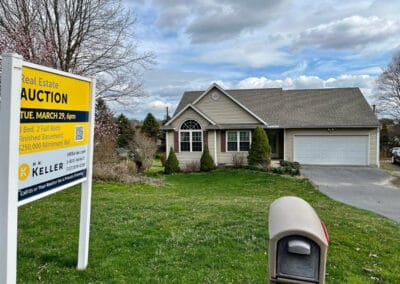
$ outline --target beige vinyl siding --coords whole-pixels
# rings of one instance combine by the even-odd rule
[[[377,133],[377,129],[374,129],[370,131],[370,136],[369,155],[369,165],[380,166],[376,164],[378,159],[377,155],[379,155],[379,149],[377,149],[377,138],[378,140]]]
[[[166,152],[166,157],[168,157],[170,150],[171,146],[174,150],[174,132],[172,131],[167,131],[166,135],[166,139],[167,143],[166,142],[167,147]]]
[[[195,162],[200,164],[200,160],[202,153],[203,152],[178,152],[180,153],[176,153],[178,159],[180,163],[180,167],[183,169],[185,168],[187,164]],[[208,145],[210,154],[214,161],[215,162],[219,162],[219,158],[218,155],[216,160],[215,153],[215,147],[214,130],[210,130],[209,132],[208,130]],[[173,143],[169,145],[170,147],[174,145],[174,133],[171,131],[169,131],[168,138],[168,143]],[[217,154],[218,152],[218,143],[217,145]]]
[[[368,147],[369,151],[368,164],[371,166],[377,166],[377,157],[378,153],[377,148],[377,129],[336,129],[332,132],[328,132],[327,129],[286,129],[285,131],[284,144],[285,142],[284,149],[285,149],[284,158],[286,160],[293,161],[294,149],[294,135],[325,135],[329,136],[340,135],[369,135],[369,143]]]
[[[186,165],[194,162],[199,164],[198,165],[200,166],[200,160],[202,153],[203,152],[179,152],[181,153],[176,153],[177,158],[179,162],[179,167],[180,165],[181,170],[185,170]]]
[[[179,130],[182,124],[187,120],[194,120],[198,122],[201,126],[201,127],[204,131],[205,129],[210,123],[205,119],[197,113],[197,112],[190,108],[188,108],[185,112],[180,115],[171,125],[174,129]]]
[[[216,150],[215,139],[215,131],[213,130],[209,130],[208,133],[208,142],[209,152],[214,161],[214,163],[218,163],[218,157],[215,157],[215,152],[216,154],[215,148]]]
[[[185,112],[180,115],[172,124],[173,128],[178,131],[183,123],[187,120],[195,120],[201,125],[202,131],[205,131],[207,127],[210,123],[195,111],[192,109],[188,108]],[[200,159],[203,152],[177,152],[176,155],[179,161],[181,169],[184,170],[187,164],[194,162],[200,163]],[[174,148],[174,131],[168,131],[168,146]],[[210,130],[209,132],[209,136],[208,140],[210,141]],[[210,153],[212,153],[210,148]],[[169,149],[166,151],[169,152]],[[203,147],[204,149],[204,144]]]
[[[202,112],[206,114],[210,119],[219,124],[233,124],[238,123],[245,124],[260,123],[260,122],[240,106],[218,90],[215,89],[209,93],[202,98],[195,106]],[[218,100],[213,100],[212,95],[217,92],[219,96]]]
[[[244,158],[244,164],[247,164],[247,159],[248,153],[247,151],[237,152],[221,152],[221,133],[219,130],[217,133],[217,148],[218,164],[222,164],[229,165],[227,166],[233,165],[233,157],[235,154],[238,155],[242,155]]]

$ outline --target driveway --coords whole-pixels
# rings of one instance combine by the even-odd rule
[[[390,181],[393,177],[386,172],[378,168],[362,167],[352,167],[342,166],[338,167],[330,166],[302,166],[301,173],[312,181],[318,187],[321,192],[334,199],[350,205],[372,211],[396,221],[400,223],[400,189],[392,184]]]

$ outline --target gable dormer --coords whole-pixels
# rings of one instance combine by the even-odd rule
[[[266,125],[267,123],[253,113],[243,105],[231,96],[219,86],[216,84],[214,84],[194,101],[193,105],[197,108],[203,113],[207,114],[208,117],[218,124],[259,124],[261,123]]]

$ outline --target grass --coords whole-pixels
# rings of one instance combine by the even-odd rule
[[[160,187],[106,183],[95,183],[93,190],[89,267],[84,271],[75,270],[77,256],[80,189],[75,187],[21,207],[19,211],[18,260],[18,283],[40,282],[45,283],[267,283],[268,246],[268,212],[270,203],[277,198],[286,195],[300,196],[310,203],[327,225],[331,239],[328,256],[326,283],[400,283],[400,225],[370,212],[353,208],[331,200],[315,190],[307,180],[283,177],[243,170],[231,170],[208,173],[182,174],[165,177],[165,186]],[[157,170],[150,173],[157,176]]]

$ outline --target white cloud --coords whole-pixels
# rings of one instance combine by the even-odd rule
[[[164,102],[160,100],[158,100],[150,102],[149,106],[153,109],[160,110],[164,110],[168,107],[169,108],[171,108],[171,104],[169,103]]]
[[[316,47],[330,49],[344,49],[361,48],[366,46],[386,39],[391,36],[397,36],[400,32],[400,22],[398,21],[383,19],[375,16],[365,17],[356,15],[346,18],[319,25],[301,32],[293,44],[294,48],[309,47]]]
[[[373,87],[373,83],[375,79],[369,75],[358,75],[345,74],[341,75],[336,78],[331,78],[326,81],[325,82],[325,86],[328,87],[354,87],[367,88],[371,88]]]
[[[369,75],[343,74],[336,77],[332,77],[327,79],[323,79],[317,76],[307,76],[287,77],[283,79],[272,79],[265,77],[249,77],[239,81],[221,80],[212,81],[210,80],[205,80],[201,82],[191,82],[190,80],[176,85],[162,86],[158,88],[154,86],[149,92],[149,96],[136,103],[134,107],[124,108],[117,104],[113,107],[113,111],[125,113],[129,118],[143,118],[148,112],[152,112],[156,117],[161,119],[165,117],[165,112],[167,106],[171,115],[179,102],[184,91],[198,90],[199,91],[207,89],[214,81],[225,89],[273,88],[294,89],[338,88],[345,87],[359,87],[362,92],[369,103],[373,103],[374,99],[374,86],[376,78]]]
[[[306,76],[302,75],[294,78],[288,77],[282,80],[278,79],[275,80],[264,77],[250,77],[240,81],[236,84],[238,88],[274,88],[278,87],[286,89],[316,88],[320,88],[333,87],[337,88],[340,87],[372,87],[373,83],[376,78],[369,75],[358,75],[344,74],[335,78],[331,78],[324,80],[317,76]]]
[[[274,88],[295,89],[318,88],[324,88],[324,81],[316,76],[300,76],[295,78],[287,77],[284,79],[278,79],[274,80],[263,77],[251,77],[238,82],[237,86],[239,89],[246,88]]]
[[[325,80],[320,78],[317,76],[300,76],[292,78],[288,77],[282,80],[278,79],[275,80],[264,77],[250,77],[236,83],[233,87],[238,89],[255,88],[272,88],[295,89],[305,89],[328,88],[359,87],[368,101],[373,101],[373,90],[376,78],[369,75],[360,75],[344,74],[334,78],[330,78]]]

